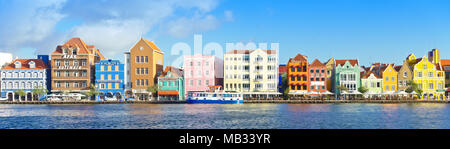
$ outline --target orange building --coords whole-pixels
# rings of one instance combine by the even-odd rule
[[[156,85],[157,77],[162,74],[163,70],[163,57],[164,53],[151,41],[141,38],[130,50],[129,52],[125,52],[125,88],[126,92],[125,93],[126,97],[134,97],[138,100],[148,100],[151,94],[147,90],[148,87]]]
[[[297,54],[297,56],[288,60],[287,66],[288,72],[287,70],[289,90],[290,89],[289,93],[292,94],[306,93],[307,92],[310,85],[308,80],[309,76],[308,70],[309,70],[308,66],[309,64],[307,60],[307,57],[300,54]]]

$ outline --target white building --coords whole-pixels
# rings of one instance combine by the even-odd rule
[[[266,97],[277,96],[281,94],[277,92],[278,76],[278,55],[277,51],[273,50],[263,50],[259,49],[255,50],[232,50],[224,54],[224,91],[236,91],[244,93],[244,97]]]
[[[1,87],[1,94],[2,98],[6,98],[10,101],[25,101],[38,100],[42,97],[34,97],[31,90],[41,87],[45,89],[47,88],[47,72],[48,66],[40,59],[16,59],[8,65],[7,65],[0,71]],[[20,98],[18,94],[14,92],[21,89],[27,94],[24,97]]]

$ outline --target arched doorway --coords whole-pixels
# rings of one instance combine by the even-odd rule
[[[8,101],[13,101],[14,97],[13,99],[14,95],[12,92],[8,92],[10,93],[7,93]]]
[[[28,92],[25,99],[28,101],[32,101],[33,97],[31,92]]]
[[[427,94],[423,94],[422,100],[423,99],[428,99],[427,96]]]
[[[434,99],[434,95],[430,93],[429,95],[429,99]]]
[[[115,96],[111,93],[113,92],[108,92],[106,95],[107,98],[113,98]]]
[[[122,96],[120,92],[116,92],[116,94],[115,95],[117,100],[121,100],[122,98]]]

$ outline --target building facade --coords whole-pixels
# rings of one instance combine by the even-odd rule
[[[327,84],[326,86],[328,91],[333,92],[334,92],[334,87],[332,86],[336,86],[334,84],[334,74],[335,74],[334,72],[335,60],[334,58],[330,58],[325,64],[327,69],[326,72],[327,70],[327,78],[326,80]]]
[[[284,93],[283,82],[284,84],[283,80],[283,76],[286,77],[287,80],[287,66],[284,64],[280,64],[278,68],[279,72],[278,70],[278,92],[283,93]]]
[[[207,56],[199,54],[197,54],[190,56],[184,56],[184,61],[183,65],[185,82],[185,89],[184,96],[187,96],[188,92],[203,91],[207,91],[209,88],[209,86],[223,86],[224,77],[223,72],[224,74],[224,61],[221,59],[214,56]]]
[[[91,45],[88,45],[83,41],[79,38],[72,38],[64,44],[57,46],[56,50],[51,53],[51,92],[54,93],[70,92],[71,93],[80,93],[89,91],[91,85],[95,80],[95,64],[104,58],[98,49]]]
[[[114,60],[108,59],[110,60],[101,60],[97,63],[95,65],[95,84],[98,89],[100,93],[94,98],[98,101],[113,100],[120,101],[125,99],[124,94],[124,64],[123,64],[118,60]]]
[[[342,86],[348,89],[349,92],[353,92],[357,91],[361,84],[360,81],[361,81],[360,76],[360,67],[358,63],[358,60],[354,59],[342,59],[340,60],[335,60],[335,66],[334,71],[335,69],[335,75],[334,73],[335,79],[334,86],[335,96],[341,95],[342,93],[343,92],[338,89],[338,86]]]
[[[163,70],[163,57],[164,53],[151,41],[146,40],[142,38],[128,51],[130,52],[125,52],[125,94],[126,98],[134,98],[138,100],[150,100],[151,93],[147,91],[148,87],[156,85],[157,77],[162,74]]]
[[[445,91],[444,87],[445,81],[444,71],[441,71],[436,68],[436,65],[430,62],[427,57],[423,56],[417,63],[413,64],[413,80],[423,92],[419,97],[420,99],[427,100],[441,100],[445,99]]]
[[[441,63],[443,70],[445,73],[445,86],[446,90],[445,94],[448,100],[450,97],[450,69],[450,59],[441,59]]]
[[[1,71],[1,98],[7,98],[8,101],[33,101],[44,100],[45,94],[38,97],[38,95],[33,95],[32,90],[40,88],[47,89],[47,85],[48,77],[47,79],[48,68],[44,61],[40,59],[14,59],[10,64],[3,67]],[[25,96],[20,97],[17,90],[22,90],[25,92]]]
[[[393,93],[397,91],[397,87],[398,79],[397,81],[398,73],[394,68],[393,65],[390,64],[383,68],[382,72],[383,84],[383,90],[384,92]]]
[[[257,49],[255,50],[232,50],[225,53],[224,58],[224,89],[227,91],[238,91],[243,93],[244,97],[251,97],[255,96],[264,97],[268,97],[281,94],[277,92],[278,78],[278,56],[277,51],[273,50],[267,50]]]
[[[287,64],[288,70],[288,74],[287,72],[288,78],[288,83],[290,91],[290,94],[304,94],[308,91],[310,87],[310,83],[309,78],[310,80],[309,73],[309,64],[306,56],[300,55],[302,54],[297,54],[294,58],[290,58]]]
[[[383,91],[383,84],[382,86],[383,79],[379,76],[373,72],[371,71],[367,71],[361,78],[361,85],[366,88],[368,89],[366,95],[371,96],[375,96],[381,94]]]
[[[398,72],[398,90],[404,91],[410,87],[410,82],[412,82],[413,78],[413,73],[411,68],[408,64],[407,61],[404,61],[399,71]]]
[[[172,101],[185,100],[184,91],[184,79],[183,75],[184,75],[183,69],[177,68],[171,66],[167,66],[164,71],[162,75],[158,78],[158,89],[159,87],[158,96],[158,100],[165,101]]]
[[[310,91],[318,92],[321,93],[326,91],[327,89],[327,82],[326,84],[327,78],[327,70],[326,66],[317,59],[316,59],[310,64],[309,68],[310,86]]]

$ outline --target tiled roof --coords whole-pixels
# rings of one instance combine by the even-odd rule
[[[95,46],[91,45],[87,45],[84,41],[79,38],[72,38],[62,45],[58,45],[55,51],[52,52],[52,54],[62,54],[63,52],[62,50],[65,48],[76,48],[78,49],[77,54],[94,54],[96,53],[102,60],[105,59],[101,53],[100,53],[99,49],[95,48]]]
[[[362,77],[363,79],[367,79],[370,75],[371,74],[373,74],[376,78],[380,79],[381,77],[375,73],[371,71],[367,71]]]
[[[359,65],[358,62],[358,60],[354,59],[342,59],[340,60],[335,60],[336,66],[340,65],[342,66],[347,62],[345,61],[349,61],[352,66]]]
[[[156,46],[157,45],[152,42],[153,41],[146,40],[144,39],[145,42],[154,50],[161,52],[161,50]]]
[[[307,57],[300,54],[297,54],[294,58],[290,58],[288,62],[296,61],[297,62],[306,62],[307,61]]]
[[[441,59],[441,65],[444,66],[450,66],[450,59]]]
[[[315,59],[310,65],[310,67],[327,67],[317,59]]]
[[[394,68],[397,72],[400,71],[401,67],[402,69],[402,65],[398,65],[394,66]]]
[[[169,71],[171,72],[174,77],[182,77],[184,73],[183,74],[183,69],[178,68],[171,66],[166,66],[165,71],[164,69],[163,73],[159,76],[162,77],[166,76]]]
[[[228,54],[248,54],[256,50],[231,50],[225,53]],[[276,50],[261,50],[267,53],[268,54],[276,54]]]
[[[3,70],[15,70],[13,69],[22,70],[35,70],[46,69],[47,67],[45,63],[40,59],[15,59],[9,64],[4,67]],[[31,61],[35,62],[35,68],[30,68],[28,63],[30,62]],[[15,64],[18,60],[21,64],[21,68],[15,68]]]

